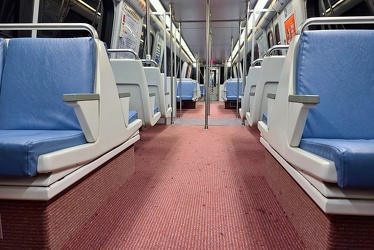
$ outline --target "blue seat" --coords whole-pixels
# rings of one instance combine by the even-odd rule
[[[138,119],[138,113],[135,111],[131,111],[130,109],[129,114],[129,124],[133,122],[137,119]]]
[[[262,120],[266,125],[267,123],[268,117],[268,113],[266,112],[264,112],[262,116]]]
[[[239,81],[239,94],[237,91],[237,80],[235,79],[230,79],[232,80],[228,80],[224,83],[225,85],[224,89],[226,92],[225,100],[230,101],[236,101],[238,96],[241,96],[242,90],[242,81]],[[240,97],[239,100],[240,102]]]
[[[205,96],[205,86],[204,85],[200,85],[200,88],[201,96]]]
[[[176,93],[177,101],[179,101],[181,97],[182,99],[182,101],[196,101],[196,95],[197,91],[195,85],[196,87],[196,83],[191,79],[183,79],[182,82],[178,82],[177,84]],[[179,89],[181,88],[182,90]],[[181,90],[181,95],[180,93]]]
[[[80,93],[93,93],[96,65],[96,44],[92,38],[44,39],[17,38],[9,40],[2,78],[0,100],[0,176],[33,176],[37,174],[37,162],[39,156],[54,151],[86,143],[85,137],[81,129],[73,108],[68,106],[62,99],[63,94]]]
[[[372,42],[374,38],[374,30],[328,30],[324,31],[304,31],[300,38],[301,45],[297,60],[298,60],[296,79],[296,94],[301,95],[320,95],[320,104],[310,110],[307,119],[300,144],[300,148],[334,161],[338,177],[338,185],[343,188],[374,188],[374,103],[371,98],[374,94],[374,70],[370,62],[374,53],[374,46]]]

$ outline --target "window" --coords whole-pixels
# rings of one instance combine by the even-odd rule
[[[0,23],[28,23],[32,22],[33,5],[32,1],[22,0],[2,0],[0,3]],[[0,31],[0,37],[27,37],[31,36],[31,31]]]
[[[281,44],[280,35],[279,29],[279,25],[277,23],[275,26],[275,44],[277,45]]]
[[[254,60],[258,59],[259,57],[259,51],[258,44],[256,44],[254,48]]]
[[[308,0],[306,5],[307,9],[307,17],[309,18],[313,17],[330,16],[369,16],[374,14],[374,2],[371,0],[341,1],[335,0],[317,0],[319,1],[312,0]],[[373,29],[373,25],[364,24],[366,25],[344,25],[344,29]],[[327,29],[333,29],[337,26],[333,25],[331,26],[326,26],[321,28]],[[318,26],[312,26],[308,29],[322,29]],[[330,6],[333,6],[332,11]],[[341,28],[340,24],[338,28]]]
[[[110,46],[112,32],[114,9],[114,4],[112,0],[89,0],[81,1],[59,0],[40,0],[38,22],[43,23],[86,23],[92,25],[97,31],[100,37],[100,39]],[[0,3],[0,23],[31,23],[33,19],[33,1],[29,0],[2,0]],[[89,33],[85,31],[38,31],[38,37],[69,37],[84,36]],[[7,37],[20,37],[31,36],[31,31],[6,31],[0,32],[0,36]]]
[[[71,1],[65,0],[40,0],[40,5],[39,22],[44,23],[86,23],[92,25],[98,32],[100,36],[103,7],[100,0]],[[39,37],[68,37],[83,36],[88,33],[85,31],[39,31],[38,34]]]
[[[268,48],[270,48],[274,46],[273,35],[272,31],[269,31],[267,35]]]

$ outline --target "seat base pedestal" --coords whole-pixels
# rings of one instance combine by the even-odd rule
[[[329,215],[324,213],[310,198],[268,151],[265,151],[265,175],[266,179],[284,210],[288,218],[298,233],[305,245],[307,249],[370,249],[374,244],[374,216],[368,216]]]
[[[182,100],[182,109],[196,109],[196,101],[188,101],[184,100],[183,102]],[[180,103],[178,100],[177,105],[178,110],[180,107]]]
[[[80,181],[56,197],[48,201],[31,201],[9,200],[0,200],[0,206],[1,226],[3,239],[0,239],[0,249],[60,249],[66,244],[70,237],[79,231],[95,214],[98,209],[107,202],[108,198],[122,186],[133,174],[135,169],[134,152],[134,145],[117,155]]]

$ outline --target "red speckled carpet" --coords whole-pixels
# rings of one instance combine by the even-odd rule
[[[136,166],[135,175],[120,188],[96,214],[84,228],[70,240],[64,249],[301,249],[305,248],[264,178],[263,171],[265,150],[259,141],[259,134],[257,130],[241,126],[212,126],[206,131],[202,126],[157,125],[141,132],[141,140],[135,144]]]

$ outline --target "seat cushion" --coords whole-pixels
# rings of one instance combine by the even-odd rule
[[[138,119],[138,113],[135,111],[131,111],[130,109],[129,114],[129,124],[133,122],[137,119]]]
[[[266,125],[267,123],[268,117],[268,113],[266,112],[264,112],[262,116],[262,120]]]
[[[356,140],[334,139],[303,138],[300,143],[300,148],[335,162],[338,178],[338,185],[342,188],[351,188],[374,189],[374,140]]]
[[[58,150],[83,144],[85,144],[86,140],[82,132],[78,130],[0,130],[0,176],[27,177],[37,175],[37,167],[38,157],[41,155]]]

